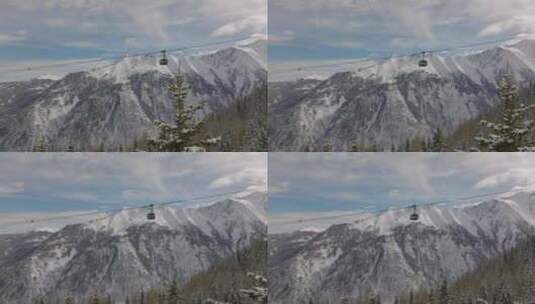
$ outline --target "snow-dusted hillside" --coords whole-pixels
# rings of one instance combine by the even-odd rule
[[[65,147],[72,144],[82,150],[86,147],[98,147],[101,143],[106,146],[131,145],[134,140],[154,135],[156,131],[153,122],[158,119],[170,121],[174,112],[173,100],[168,90],[168,85],[174,74],[181,73],[190,89],[188,99],[189,103],[204,104],[205,113],[221,110],[241,97],[249,95],[257,86],[267,80],[267,74],[265,54],[266,40],[256,40],[204,54],[181,56],[174,54],[169,55],[169,65],[163,66],[158,65],[159,55],[149,55],[141,57],[127,57],[116,62],[100,64],[93,69],[85,72],[72,73],[58,80],[50,79],[37,79],[30,81],[0,83],[0,148],[11,150],[29,150],[39,137],[45,137],[50,146]]]
[[[46,232],[32,232],[20,235],[0,236],[0,303],[30,304],[35,297],[44,296],[49,299],[70,295],[82,300],[95,293],[111,295],[115,298],[125,298],[126,294],[153,287],[157,287],[176,278],[183,285],[193,275],[206,270],[215,262],[232,255],[249,245],[252,240],[265,237],[267,226],[264,207],[267,199],[266,193],[252,192],[204,206],[188,208],[165,207],[156,209],[156,222],[146,220],[146,211],[135,209],[121,211],[108,218],[87,223],[70,225],[54,233]]]
[[[321,232],[299,232],[270,236],[270,298],[273,303],[309,303],[310,299],[330,301],[347,297],[356,298],[378,293],[384,302],[392,303],[395,296],[423,287],[434,288],[444,278],[452,279],[473,268],[483,259],[494,256],[506,249],[513,247],[520,240],[535,233],[535,191],[522,191],[508,194],[481,202],[451,209],[437,206],[421,208],[419,222],[409,221],[410,209],[388,211],[372,218],[348,224],[335,225]]]
[[[270,83],[270,91],[277,96],[270,96],[270,150],[303,150],[307,148],[319,151],[328,142],[336,150],[350,150],[353,144],[390,150],[392,146],[399,147],[411,138],[430,138],[437,128],[450,135],[464,121],[474,118],[497,105],[497,80],[507,72],[512,73],[521,86],[535,81],[535,39],[513,40],[488,49],[462,54],[432,54],[427,57],[429,64],[427,68],[418,68],[418,56],[393,58],[375,65],[366,62],[355,65],[351,71],[339,72],[324,80],[316,80]]]

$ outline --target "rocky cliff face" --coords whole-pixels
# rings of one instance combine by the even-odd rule
[[[265,58],[265,41],[259,40],[249,44],[222,49],[211,53],[194,56],[169,56],[169,66],[158,66],[158,56],[128,57],[116,62],[99,66],[91,71],[72,73],[59,80],[37,79],[31,81],[0,83],[0,145],[5,150],[29,150],[38,138],[44,137],[50,146],[62,150],[70,144],[83,151],[87,147],[130,145],[136,139],[154,135],[156,131],[153,121],[157,119],[170,121],[174,111],[173,99],[167,88],[174,75],[179,72],[184,76],[190,89],[188,103],[205,104],[205,113],[217,111],[227,106],[238,98],[249,95],[259,84],[267,81],[267,70]]]
[[[214,263],[232,255],[249,245],[252,240],[265,237],[266,225],[264,206],[266,202],[266,193],[253,192],[240,197],[226,200],[205,207],[182,209],[168,207],[156,209],[156,219],[153,223],[148,221],[144,210],[125,210],[101,220],[94,220],[90,223],[70,225],[54,233],[46,232],[32,232],[21,235],[0,236],[0,269],[0,303],[32,303],[32,299],[42,296],[48,299],[60,299],[66,296],[72,296],[80,301],[96,293],[124,299],[127,294],[154,287],[160,287],[175,278],[183,285],[195,274],[208,270]]]
[[[345,297],[356,298],[379,293],[382,300],[391,304],[396,296],[422,287],[434,289],[443,278],[453,279],[474,268],[482,259],[495,256],[504,250],[512,247],[527,236],[535,234],[535,192],[522,192],[455,209],[432,207],[420,209],[420,220],[414,223],[409,220],[410,210],[392,210],[373,218],[349,224],[335,225],[322,232],[300,232],[270,236],[270,299],[275,303],[309,303],[309,299],[328,301]]]
[[[326,80],[300,80],[270,84],[270,150],[320,150],[326,144],[332,145],[334,150],[350,150],[353,144],[387,150],[403,146],[406,141],[416,137],[430,139],[437,128],[450,135],[464,121],[475,118],[496,106],[498,102],[496,81],[506,73],[512,73],[521,86],[535,81],[535,39],[512,42],[475,53],[449,56],[436,53],[428,57],[429,66],[423,69],[418,67],[418,58],[410,57],[391,59],[374,66],[335,74]]]

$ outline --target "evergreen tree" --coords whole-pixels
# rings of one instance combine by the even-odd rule
[[[175,100],[175,106],[174,125],[158,120],[155,123],[159,130],[159,135],[157,139],[151,139],[148,144],[151,151],[176,152],[182,152],[195,147],[194,138],[200,129],[202,124],[196,121],[196,113],[201,110],[203,106],[195,105],[185,106],[188,90],[184,83],[184,79],[182,75],[176,75],[174,80],[170,86],[169,89]]]
[[[47,147],[45,138],[42,136],[40,136],[37,141],[34,145],[33,148],[33,152],[47,152]]]
[[[449,304],[450,301],[448,291],[448,286],[447,281],[445,278],[443,281],[440,289],[439,304]]]
[[[428,303],[431,304],[437,304],[436,298],[433,290],[430,290],[428,296]]]
[[[240,289],[240,293],[250,299],[255,303],[267,304],[268,296],[267,279],[263,276],[250,272],[246,275],[253,280],[254,287],[247,289]]]
[[[160,292],[158,296],[158,304],[165,304],[165,294],[162,292]]]
[[[181,299],[180,295],[179,294],[178,284],[176,280],[174,278],[170,285],[167,292],[167,304],[178,304]]]
[[[139,148],[138,140],[136,139],[134,139],[133,146],[133,152],[138,152]]]
[[[256,110],[253,119],[249,122],[248,131],[249,135],[248,137],[251,147],[251,151],[256,151],[260,152],[267,151],[268,145],[267,120],[267,114],[260,109]]]
[[[522,286],[522,298],[524,303],[535,303],[535,260],[533,257],[533,253],[535,252],[534,248],[530,247],[525,254],[527,255],[524,262],[524,272]]]
[[[443,152],[444,150],[444,140],[442,132],[440,128],[437,128],[433,135],[432,143],[431,147],[431,151],[434,152]]]
[[[100,301],[98,296],[96,295],[95,295],[91,298],[90,303],[93,304],[100,304]]]
[[[489,135],[474,138],[478,142],[480,149],[487,151],[506,152],[529,151],[535,150],[535,142],[531,139],[527,137],[535,126],[535,120],[527,118],[528,113],[535,108],[535,104],[527,106],[523,104],[518,104],[518,90],[512,75],[505,75],[499,82],[499,96],[502,103],[502,113],[501,122],[495,123],[484,120],[481,121],[482,126],[488,130]]]
[[[497,298],[497,304],[513,304],[512,298],[510,293],[508,289],[505,285],[506,284],[502,283],[498,291]]]

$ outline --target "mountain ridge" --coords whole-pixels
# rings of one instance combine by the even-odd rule
[[[110,220],[100,224],[95,221],[83,224],[71,224],[56,232],[31,232],[21,235],[0,236],[0,248],[4,243],[7,249],[0,256],[0,264],[5,271],[0,276],[0,300],[4,303],[30,303],[37,298],[58,299],[70,296],[78,300],[88,299],[93,293],[106,294],[122,300],[132,291],[155,288],[176,278],[182,286],[194,275],[207,270],[217,261],[226,258],[247,247],[253,240],[264,237],[267,230],[265,220],[257,217],[254,212],[262,212],[267,199],[265,193],[254,192],[240,199],[251,203],[247,205],[231,198],[198,208],[190,208],[186,211],[175,210],[171,207],[156,209],[156,222],[146,220],[146,210],[124,210],[113,215]],[[183,215],[191,215],[190,220]]]
[[[306,303],[310,300],[321,303],[344,298],[361,298],[378,293],[384,302],[393,303],[394,297],[405,292],[422,288],[432,288],[444,279],[454,279],[473,268],[486,258],[492,257],[512,247],[527,236],[535,234],[535,191],[526,191],[487,200],[480,203],[449,210],[437,207],[419,208],[420,220],[414,223],[409,219],[410,209],[388,211],[374,218],[354,223],[334,225],[321,232],[297,232],[286,234],[270,235],[270,273],[273,277],[270,281],[273,303]]]
[[[415,138],[431,139],[437,128],[450,135],[461,123],[474,118],[493,109],[498,105],[497,80],[506,73],[511,73],[521,87],[535,82],[535,40],[527,39],[511,44],[498,46],[475,53],[448,57],[438,54],[427,55],[428,67],[418,68],[418,58],[414,56],[388,59],[371,67],[336,73],[325,80],[309,81],[310,86],[304,88],[303,81],[271,83],[270,112],[270,150],[322,150],[325,145],[330,145],[334,151],[349,151],[355,146],[374,147],[378,150],[400,149],[408,141]]]
[[[186,56],[168,55],[169,64],[163,67],[158,64],[159,56],[153,55],[130,57],[87,71],[70,73],[58,80],[44,79],[37,79],[21,82],[8,82],[0,83],[0,145],[6,150],[30,150],[38,139],[44,138],[51,147],[58,146],[64,149],[70,145],[80,146],[79,150],[85,150],[83,146],[97,147],[101,145],[116,147],[130,145],[137,140],[142,140],[156,135],[155,120],[171,121],[174,111],[173,98],[167,87],[176,72],[182,73],[189,88],[187,104],[204,104],[204,111],[199,118],[227,107],[240,98],[251,94],[256,87],[267,81],[267,73],[264,55],[259,50],[267,45],[264,40],[254,40],[252,44],[229,47],[205,54]]]

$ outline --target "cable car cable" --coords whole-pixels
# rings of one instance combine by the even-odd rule
[[[30,67],[13,69],[0,70],[1,73],[12,72],[19,72],[32,71],[59,67],[80,65],[82,64],[95,63],[114,60],[123,59],[129,57],[141,57],[151,55],[159,54],[163,51],[159,50],[157,51],[153,51],[138,53],[131,55],[125,55],[105,57],[97,58],[74,60],[72,60],[77,62],[65,62],[53,64],[42,65]],[[239,38],[219,41],[215,42],[199,44],[187,46],[173,48],[166,51],[168,53],[173,53],[180,52],[191,49],[201,48],[235,42],[243,41],[251,37],[241,37]]]
[[[151,206],[155,209],[162,208],[163,206],[167,206],[176,204],[180,204],[192,202],[235,194],[245,191],[246,190],[239,190],[241,191],[236,191],[221,193],[210,195],[191,198],[187,199],[177,200],[160,203],[156,203],[138,206],[134,206],[118,208],[111,209],[98,211],[84,212],[73,214],[68,215],[47,217],[41,218],[27,219],[16,221],[10,221],[5,224],[9,225],[22,224],[30,224],[39,223],[62,220],[73,218],[78,218],[88,216],[95,215],[118,212],[125,210],[138,209],[145,209]],[[113,216],[115,214],[108,214],[105,218]],[[4,224],[0,224],[3,226]]]
[[[335,63],[304,66],[296,68],[273,69],[273,73],[280,72],[302,71],[303,70],[315,68],[340,66],[362,62],[371,61],[379,61],[378,63],[374,63],[373,66],[381,65],[383,61],[396,58],[413,57],[417,56],[422,55],[422,51],[418,51],[418,52],[380,57],[372,58],[364,58]],[[475,43],[446,48],[423,51],[423,53],[428,54],[439,53],[456,50],[464,49],[491,44],[495,44],[509,41],[512,39],[516,38],[516,36],[512,36],[507,38],[498,40],[486,41]]]
[[[399,210],[408,209],[412,209],[414,214],[414,207],[418,208],[434,206],[443,204],[449,202],[464,201],[477,198],[481,198],[503,194],[508,193],[513,191],[508,190],[506,191],[501,191],[469,196],[446,199],[434,201],[422,204],[414,204],[406,206],[384,208],[374,212],[370,212],[360,211],[352,213],[347,213],[338,215],[326,216],[313,217],[300,219],[280,220],[275,223],[282,223],[286,224],[293,223],[299,223],[322,220],[329,219],[334,219],[347,217],[365,214],[373,214],[369,217],[365,218],[366,219],[374,218],[381,214],[385,212]],[[361,219],[356,220],[361,222]]]

